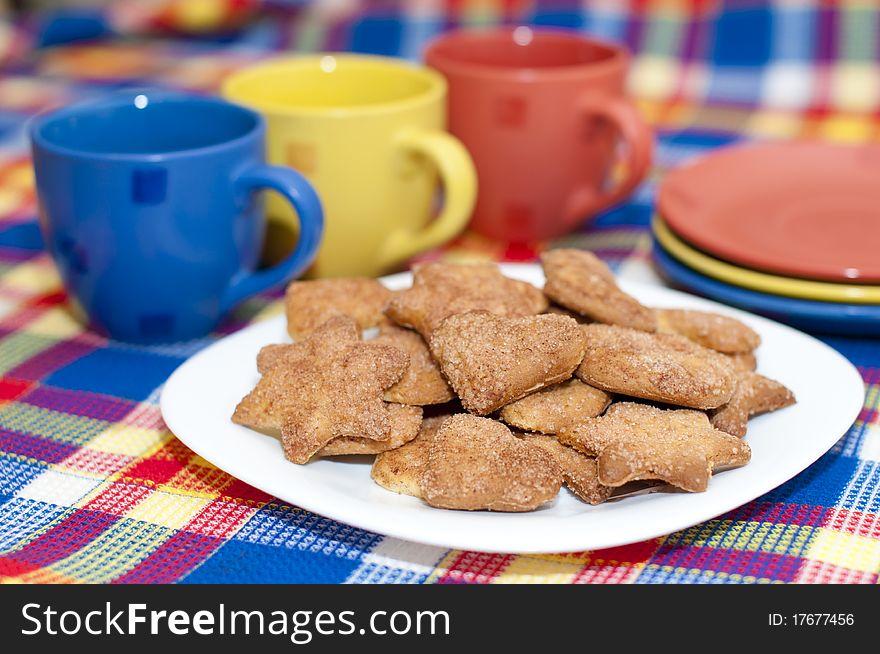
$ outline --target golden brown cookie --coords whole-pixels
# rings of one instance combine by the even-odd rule
[[[406,372],[400,381],[385,392],[385,401],[414,405],[427,405],[443,403],[453,399],[454,395],[433,358],[423,338],[415,331],[398,327],[386,319],[380,325],[380,333],[372,342],[399,348],[408,354],[410,363]]]
[[[753,372],[744,372],[739,375],[736,390],[728,403],[716,409],[712,410],[709,414],[712,425],[718,429],[735,436],[742,437],[746,435],[748,419],[752,416],[777,410],[797,403],[793,393],[781,383]]]
[[[557,494],[562,482],[560,471],[551,456],[541,449],[522,442],[502,423],[489,419],[459,413],[445,420],[431,443],[420,485],[422,496],[429,505],[441,508],[465,510],[530,511],[552,500]]]
[[[565,485],[576,495],[584,501],[594,505],[600,504],[610,497],[614,489],[599,482],[597,464],[595,459],[559,442],[556,437],[537,434],[526,434],[520,437],[528,444],[542,449],[551,455],[561,472]]]
[[[731,362],[735,370],[739,372],[755,371],[757,367],[757,358],[753,352],[748,352],[744,353],[736,353],[726,355]]]
[[[594,322],[593,320],[574,311],[565,308],[557,304],[551,304],[548,308],[545,313],[552,314],[562,315],[570,317],[580,324],[588,324]]]
[[[503,316],[523,316],[541,313],[548,307],[547,301],[541,291],[527,283],[505,277],[495,264],[470,264],[430,263],[414,269],[412,288],[394,294],[385,313],[398,324],[414,328],[427,340],[442,320],[449,316],[473,310],[481,310]]]
[[[713,470],[745,465],[750,460],[751,450],[744,441],[712,427],[706,414],[700,411],[681,409],[662,409],[649,405],[627,402],[613,404],[603,416],[585,420],[576,428],[559,436],[560,441],[586,454],[597,457],[599,482],[604,485],[617,487],[634,480],[661,480],[689,492],[705,491]]]
[[[569,317],[549,314],[514,318],[501,317],[482,310],[450,316],[437,327],[430,341],[431,351],[466,410],[477,415],[485,415],[542,387],[567,379],[580,362],[584,351],[584,337],[580,326]]]
[[[400,447],[414,439],[419,432],[422,419],[422,408],[417,406],[409,406],[400,404],[386,403],[390,420],[390,435],[388,440],[377,440],[360,437],[341,437],[333,439],[317,452],[316,456],[324,457],[329,456],[367,454],[375,454]]]
[[[423,473],[431,443],[442,424],[451,415],[436,415],[422,420],[420,429],[416,438],[398,448],[382,452],[375,459],[371,469],[371,476],[376,483],[390,491],[421,498],[420,480]]]
[[[658,331],[664,333],[672,333],[681,335],[703,346],[726,354],[747,353],[751,352],[759,346],[761,341],[760,336],[748,326],[734,318],[710,312],[679,309],[656,309]]]
[[[308,336],[331,317],[342,315],[350,316],[356,321],[361,330],[377,325],[391,296],[391,292],[375,279],[365,278],[336,278],[305,281],[294,281],[287,288],[285,301],[288,333],[294,339],[299,340]]]
[[[399,349],[360,341],[360,329],[352,318],[339,316],[329,320],[303,341],[273,349],[270,357],[263,357],[261,367],[265,372],[255,387],[236,407],[232,421],[256,429],[281,429],[282,444],[286,457],[295,463],[305,463],[331,440],[340,437],[355,437],[386,441],[391,437],[391,414],[382,398],[385,391],[402,377],[408,365],[408,356]]]
[[[541,259],[546,279],[544,293],[556,303],[598,322],[624,326],[645,331],[654,331],[656,327],[653,311],[619,289],[613,275],[605,263],[590,252],[574,249],[554,249],[541,254]]]
[[[501,419],[509,425],[530,432],[538,432],[546,434],[555,434],[571,427],[581,419],[600,415],[611,402],[611,396],[607,393],[591,386],[576,378],[573,378],[558,384],[547,387],[504,406],[500,412]]]
[[[586,336],[587,346],[584,360],[575,373],[584,382],[609,392],[692,408],[711,409],[728,402],[736,387],[736,377],[733,366],[727,357],[676,334],[654,334],[616,326],[594,324],[580,326]]]

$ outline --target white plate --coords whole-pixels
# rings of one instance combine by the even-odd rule
[[[532,513],[465,512],[430,508],[418,499],[389,492],[371,481],[369,457],[322,459],[303,466],[286,461],[277,440],[232,423],[230,418],[237,403],[259,380],[254,359],[265,344],[288,341],[283,316],[250,326],[206,348],[179,367],[164,386],[160,406],[168,427],[191,449],[226,472],[293,505],[360,528],[421,543],[468,550],[511,553],[576,551],[617,546],[656,537],[703,522],[756,498],[795,476],[825,453],[848,429],[863,406],[864,388],[860,375],[844,357],[819,341],[784,325],[718,304],[664,288],[623,283],[622,287],[648,306],[706,309],[735,316],[757,330],[764,341],[758,353],[759,371],[786,384],[797,395],[797,405],[751,420],[746,438],[752,449],[752,461],[746,467],[715,474],[706,493],[658,493],[627,498],[593,507],[578,500],[564,488],[553,504]],[[537,265],[503,265],[504,274],[542,286],[544,276]],[[382,279],[390,289],[408,287],[411,277],[406,273]]]

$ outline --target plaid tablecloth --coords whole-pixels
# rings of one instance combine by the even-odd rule
[[[269,295],[243,305],[217,335],[189,345],[147,348],[111,342],[83,330],[64,308],[65,296],[36,226],[32,177],[22,125],[28,113],[133,81],[211,91],[225,72],[275,50],[354,50],[417,57],[426,38],[453,25],[510,22],[565,26],[623,42],[636,53],[630,83],[647,117],[658,127],[657,169],[631,201],[556,244],[499,244],[466,234],[450,248],[454,255],[529,261],[544,246],[564,243],[597,251],[625,277],[650,278],[648,225],[656,182],[666,169],[713,147],[739,139],[808,136],[846,141],[876,139],[880,133],[880,12],[868,2],[723,2],[710,0],[538,2],[449,0],[402,3],[341,1],[330,3],[269,3],[272,13],[243,27],[237,34],[195,42],[115,40],[19,50],[0,75],[0,580],[15,582],[130,582],[655,583],[877,582],[880,569],[880,340],[826,338],[859,368],[867,387],[864,410],[848,433],[812,467],[774,491],[726,515],[666,537],[608,550],[545,556],[467,552],[418,545],[352,528],[288,505],[234,479],[191,452],[164,427],[156,400],[164,380],[186,357],[223,335],[279,308]],[[31,20],[4,29],[6,43],[40,40]]]

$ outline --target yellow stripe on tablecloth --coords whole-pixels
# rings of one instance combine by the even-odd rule
[[[52,564],[48,569],[57,574],[73,578],[82,583],[106,583],[121,576],[135,567],[158,548],[176,532],[163,526],[127,519],[122,519],[87,545],[63,559]],[[28,574],[22,578],[29,582]]]
[[[14,188],[8,188],[0,187],[0,217],[4,217],[8,215],[14,210],[18,209],[22,205],[25,200],[25,192]]]
[[[817,560],[853,570],[876,572],[880,571],[880,541],[870,538],[826,528],[821,528],[806,554],[806,559]]]
[[[687,102],[678,102],[674,103],[638,100],[636,102],[640,112],[649,124],[656,125],[664,125],[668,127],[679,126],[684,126],[692,123],[697,113],[697,105]],[[705,76],[705,71],[694,66],[688,72],[689,84],[699,84]]]
[[[98,451],[135,457],[144,457],[156,451],[160,446],[170,438],[170,432],[165,430],[142,428],[122,423],[115,423],[88,443],[90,448]]]
[[[732,549],[745,552],[762,552],[779,555],[802,556],[816,536],[817,528],[802,525],[752,521],[711,520],[668,537],[666,543],[687,547],[705,547],[721,549]]]
[[[436,566],[435,568],[425,580],[425,584],[435,583],[448,572],[449,569],[455,562],[461,554],[461,550],[450,550]]]
[[[82,581],[57,572],[50,568],[40,568],[40,569],[15,577],[4,580],[0,583],[17,584],[70,584],[83,583]]]
[[[47,255],[43,254],[19,265],[4,274],[2,278],[2,286],[23,293],[34,295],[46,294],[58,290],[61,286],[61,281],[56,269]]]
[[[793,138],[799,135],[803,129],[803,120],[799,115],[791,112],[770,110],[760,110],[753,113],[747,124],[747,131],[754,136],[777,138]]]
[[[661,57],[653,56],[641,56],[633,62],[628,85],[630,89],[638,89],[639,97],[651,100],[661,100],[672,96],[677,89],[680,77],[681,65],[676,61]]]
[[[5,337],[0,338],[0,374],[4,374],[58,342],[57,339],[20,332],[14,332]]]
[[[880,99],[880,76],[875,66],[867,63],[852,63],[840,62],[830,70],[831,104],[840,110],[856,112],[870,112],[875,109]]]
[[[81,446],[87,443],[106,430],[108,422],[100,420],[71,414],[35,406],[22,402],[12,402],[0,408],[0,426],[17,432],[50,439],[72,445]]]
[[[517,584],[540,583],[567,584],[572,582],[583,567],[581,564],[546,560],[529,556],[516,556],[504,569],[499,575],[491,581],[495,584]]]
[[[866,424],[857,420],[854,424],[854,429],[862,429],[862,434],[861,443],[858,452],[855,453],[860,459],[869,461],[880,462],[880,424],[870,423]]]
[[[129,512],[124,516],[127,518],[166,527],[170,529],[180,529],[187,524],[212,501],[211,498],[202,498],[176,493],[172,493],[158,490],[152,493],[139,503]]]
[[[5,173],[3,179],[3,183],[4,187],[11,187],[19,190],[32,191],[35,186],[35,181],[33,169],[29,161],[23,161],[8,168]]]
[[[180,496],[198,498],[215,499],[219,497],[222,491],[232,481],[232,477],[227,473],[198,457],[203,462],[200,466],[195,463],[195,458],[187,463],[185,467],[166,482],[158,485],[157,489]]]
[[[818,127],[819,134],[823,137],[833,141],[845,143],[855,143],[867,141],[876,132],[876,124],[869,118],[854,116],[839,115],[829,117],[821,122]]]
[[[75,319],[68,310],[59,306],[45,311],[45,313],[28,324],[25,330],[31,334],[37,334],[58,339],[70,339],[84,332],[84,326]]]

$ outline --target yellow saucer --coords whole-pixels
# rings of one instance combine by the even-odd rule
[[[659,215],[655,215],[652,226],[655,237],[662,247],[678,260],[696,271],[709,277],[740,287],[772,294],[803,299],[833,302],[865,304],[880,304],[880,286],[848,284],[805,280],[769,274],[739,267],[711,257],[695,249],[681,240],[672,232]]]

